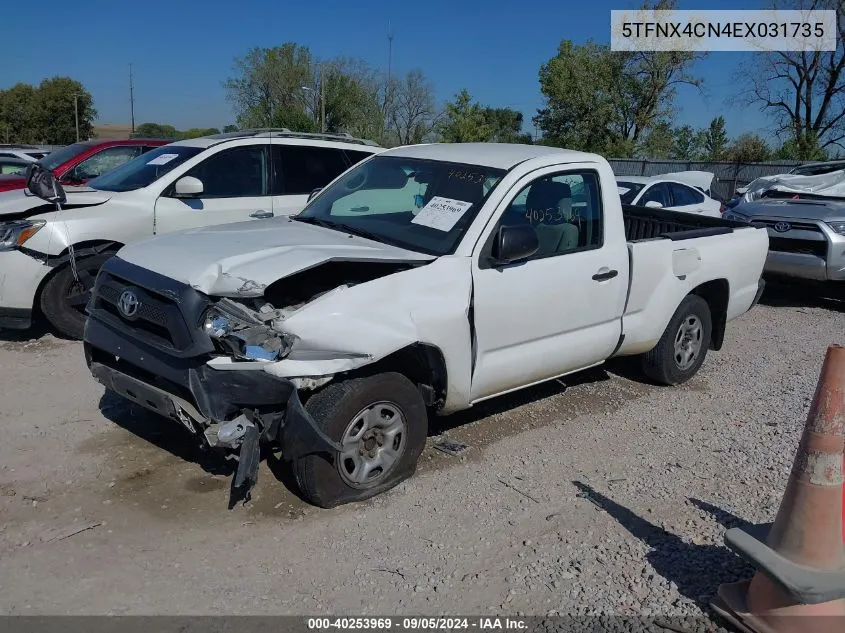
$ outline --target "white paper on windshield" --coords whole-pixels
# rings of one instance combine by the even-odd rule
[[[624,187],[617,187],[619,195],[621,196],[630,191],[630,188]]]
[[[420,210],[412,221],[412,223],[436,229],[445,232],[450,231],[472,205],[471,202],[457,200],[435,196]]]
[[[162,154],[146,163],[149,165],[163,165],[171,161],[179,156],[178,154]]]

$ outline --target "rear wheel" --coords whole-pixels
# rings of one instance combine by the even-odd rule
[[[99,269],[114,253],[107,252],[78,259],[76,263],[77,278],[74,277],[70,264],[66,264],[50,277],[43,287],[40,298],[41,311],[52,327],[60,333],[70,338],[81,339],[83,335],[86,317],[85,308],[88,302]]]
[[[342,445],[343,451],[330,455],[306,455],[293,463],[294,474],[303,496],[310,502],[321,507],[328,508],[355,501],[363,500],[390,489],[413,474],[427,436],[427,411],[420,392],[410,380],[398,373],[384,373],[331,384],[310,398],[304,407],[328,436]]]
[[[647,376],[656,382],[667,385],[680,384],[690,379],[699,369],[704,361],[711,342],[712,326],[711,312],[706,301],[697,295],[688,295],[681,303],[670,321],[657,345],[641,357],[642,369]]]

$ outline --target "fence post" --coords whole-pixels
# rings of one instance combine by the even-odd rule
[[[647,160],[648,159],[643,159],[641,162],[641,172],[640,176],[644,176],[645,175],[645,171]]]

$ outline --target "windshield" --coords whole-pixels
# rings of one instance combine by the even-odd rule
[[[89,181],[86,186],[100,190],[119,192],[135,190],[149,185],[169,172],[173,169],[201,152],[204,148],[198,147],[174,145],[167,145],[159,147],[141,155],[102,175]]]
[[[505,174],[504,170],[473,165],[388,156],[377,156],[353,168],[313,200],[295,219],[345,231],[404,248],[433,255],[444,255],[453,252],[491,191]]]
[[[841,163],[832,163],[834,164],[823,165],[808,165],[794,168],[790,173],[794,175],[810,176],[817,175],[822,175],[845,169],[845,164]]]
[[[642,183],[636,183],[625,181],[621,181],[617,180],[617,184],[622,204],[631,204],[638,194],[643,188],[646,185]]]
[[[47,170],[52,171],[62,164],[87,150],[91,148],[91,143],[84,142],[76,143],[56,150],[36,161]]]

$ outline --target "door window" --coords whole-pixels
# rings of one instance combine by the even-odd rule
[[[273,195],[296,195],[309,194],[315,189],[324,187],[347,169],[346,160],[341,150],[329,148],[276,144],[271,146],[273,161],[274,178]]]
[[[673,199],[673,206],[682,206],[698,204],[704,202],[704,195],[687,186],[675,183],[670,183]]]
[[[544,176],[524,187],[514,198],[505,211],[493,235],[498,233],[498,226],[528,224],[536,231],[541,248],[529,259],[538,259],[600,247],[603,242],[603,220],[597,173],[589,171],[582,171]]]
[[[127,162],[140,154],[140,146],[115,146],[103,150],[79,163],[73,171],[73,176],[79,180],[87,180],[95,178]]]
[[[266,167],[266,154],[264,145],[251,145],[232,148],[218,152],[202,162],[184,175],[198,178],[203,184],[203,193],[200,198],[224,198],[255,197],[267,195],[268,171]]]
[[[658,202],[661,206],[666,207],[670,206],[668,191],[668,188],[665,183],[660,183],[653,185],[646,190],[638,204],[640,205],[644,205],[649,202]]]

